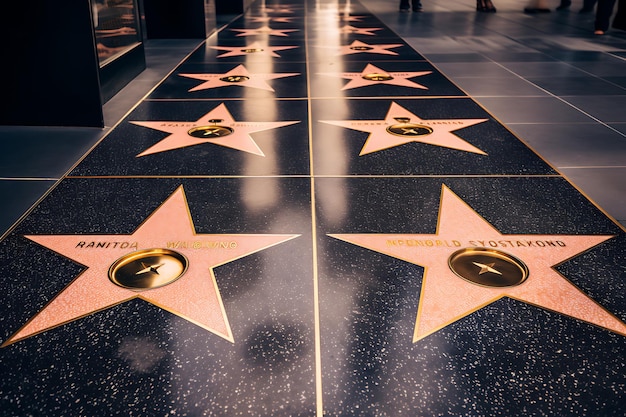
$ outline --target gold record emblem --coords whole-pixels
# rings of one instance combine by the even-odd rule
[[[367,51],[372,50],[375,48],[368,46],[351,46],[349,49],[356,51]]]
[[[394,77],[388,74],[384,73],[370,73],[362,76],[363,79],[370,81],[389,81],[394,79]]]
[[[229,76],[222,77],[221,76],[220,81],[232,83],[239,83],[247,81],[251,78],[250,77],[243,75],[231,75]]]
[[[217,124],[224,121],[221,119],[212,119],[208,122],[214,124],[206,126],[198,126],[191,129],[188,132],[189,135],[196,138],[206,139],[217,138],[221,138],[230,135],[234,132],[234,129],[226,126],[221,126]]]
[[[241,52],[245,53],[249,53],[249,54],[253,53],[257,53],[265,51],[261,48],[249,48],[247,49],[241,49]]]
[[[110,281],[119,286],[125,288],[138,291],[156,288],[165,286],[177,280],[186,272],[188,265],[188,261],[185,256],[177,252],[171,250],[158,248],[138,251],[125,255],[114,262],[109,269],[109,277]]]
[[[529,274],[528,267],[519,259],[507,253],[497,250],[485,248],[466,248],[455,252],[449,257],[448,264],[451,270],[458,276],[469,282],[486,287],[509,287],[521,284],[528,278]]]
[[[428,126],[412,123],[411,124],[409,118],[398,117],[394,119],[400,123],[387,127],[386,131],[393,135],[406,137],[409,136],[413,137],[426,136],[432,134],[434,130]]]

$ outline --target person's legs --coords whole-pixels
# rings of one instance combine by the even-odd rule
[[[613,21],[612,27],[617,29],[626,30],[626,0],[618,0],[617,11]]]
[[[593,12],[597,0],[584,0],[583,2],[583,6],[579,13],[588,13]]]
[[[476,10],[480,12],[495,13],[496,9],[491,0],[477,0],[477,3]]]
[[[550,12],[550,10],[546,3],[546,0],[531,0],[528,4],[524,9],[524,12],[527,13],[531,14],[536,13],[545,13]]]
[[[399,7],[400,11],[409,11],[410,7],[409,4],[409,0],[400,0],[400,5]]]
[[[595,34],[599,35],[603,35],[607,31],[609,27],[610,19],[615,4],[615,0],[598,0],[595,23]]]
[[[561,1],[560,5],[555,9],[557,10],[565,10],[570,8],[571,4],[571,0],[561,0]]]
[[[413,12],[418,12],[422,11],[422,5],[420,0],[412,0],[412,6]]]

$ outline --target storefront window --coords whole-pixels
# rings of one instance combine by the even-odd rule
[[[111,60],[129,50],[140,42],[139,25],[138,13],[135,0],[92,0],[92,5],[95,33],[98,55],[101,67]]]

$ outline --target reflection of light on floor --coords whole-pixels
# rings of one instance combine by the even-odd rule
[[[316,155],[315,164],[317,171],[322,173],[329,172],[337,173],[337,177],[332,181],[325,182],[323,187],[316,188],[316,197],[321,210],[324,213],[325,219],[331,226],[340,226],[348,214],[348,209],[346,185],[346,179],[341,177],[347,174],[348,169],[345,155],[349,151],[344,140],[340,137],[336,138],[325,133],[334,131],[324,126],[318,124],[317,128],[318,136],[313,139],[317,141],[317,145],[323,150],[323,155]],[[348,103],[343,100],[328,102],[323,105],[333,108],[329,112],[341,119],[348,118]]]
[[[339,12],[339,8],[337,4],[326,4],[320,5],[319,2],[315,4],[317,9],[316,18],[320,20],[316,24],[316,28],[323,28],[315,31],[313,35],[321,39],[317,46],[309,48],[310,60],[322,62],[327,61],[329,56],[332,55],[338,46],[342,45],[341,37],[342,33],[340,27],[341,25],[338,19]],[[333,71],[344,72],[344,65],[343,60],[336,59],[332,61]],[[327,45],[326,47],[320,45]]]
[[[348,214],[347,210],[346,179],[344,178],[338,178],[331,182],[325,182],[323,187],[316,188],[316,196],[319,200],[319,204],[324,215],[325,220],[332,226],[340,226],[344,221]]]
[[[278,182],[278,178],[267,178],[262,187],[259,185],[258,181],[254,181],[254,177],[247,177],[242,180],[243,182],[241,188],[241,202],[245,205],[247,210],[253,213],[266,209],[275,207],[279,200],[280,196]],[[252,159],[251,157],[247,157],[247,159]]]
[[[277,144],[276,135],[268,135],[268,139],[258,144],[265,156],[261,156],[249,154],[243,155],[243,176],[240,198],[242,203],[252,212],[274,207],[280,199],[280,188],[275,178],[268,178],[263,187],[252,177],[260,172],[279,172],[277,157],[281,144]],[[247,120],[272,121],[281,120],[275,100],[266,100],[260,106],[260,100],[249,97],[243,100],[243,114]],[[255,72],[270,73],[274,72],[273,63],[269,60],[255,67]],[[276,129],[269,132],[277,132]]]
[[[116,353],[118,357],[124,360],[131,371],[141,374],[152,372],[167,355],[163,348],[155,341],[147,337],[140,337],[128,336],[121,339]]]

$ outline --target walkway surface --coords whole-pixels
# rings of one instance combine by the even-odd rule
[[[90,134],[94,146],[41,181],[44,195],[0,241],[1,310],[0,405],[3,415],[88,416],[513,416],[618,416],[626,411],[626,302],[624,213],[621,204],[599,204],[573,183],[603,177],[598,197],[611,196],[611,179],[623,197],[624,141],[625,38],[619,33],[596,39],[576,10],[554,16],[526,16],[505,1],[496,14],[476,14],[471,3],[424,2],[424,12],[400,14],[394,2],[287,1],[257,4],[199,45],[123,116],[118,111],[104,131],[58,129],[58,136]],[[597,155],[597,161],[578,166],[577,153]],[[3,132],[19,136],[25,130],[5,128]]]

